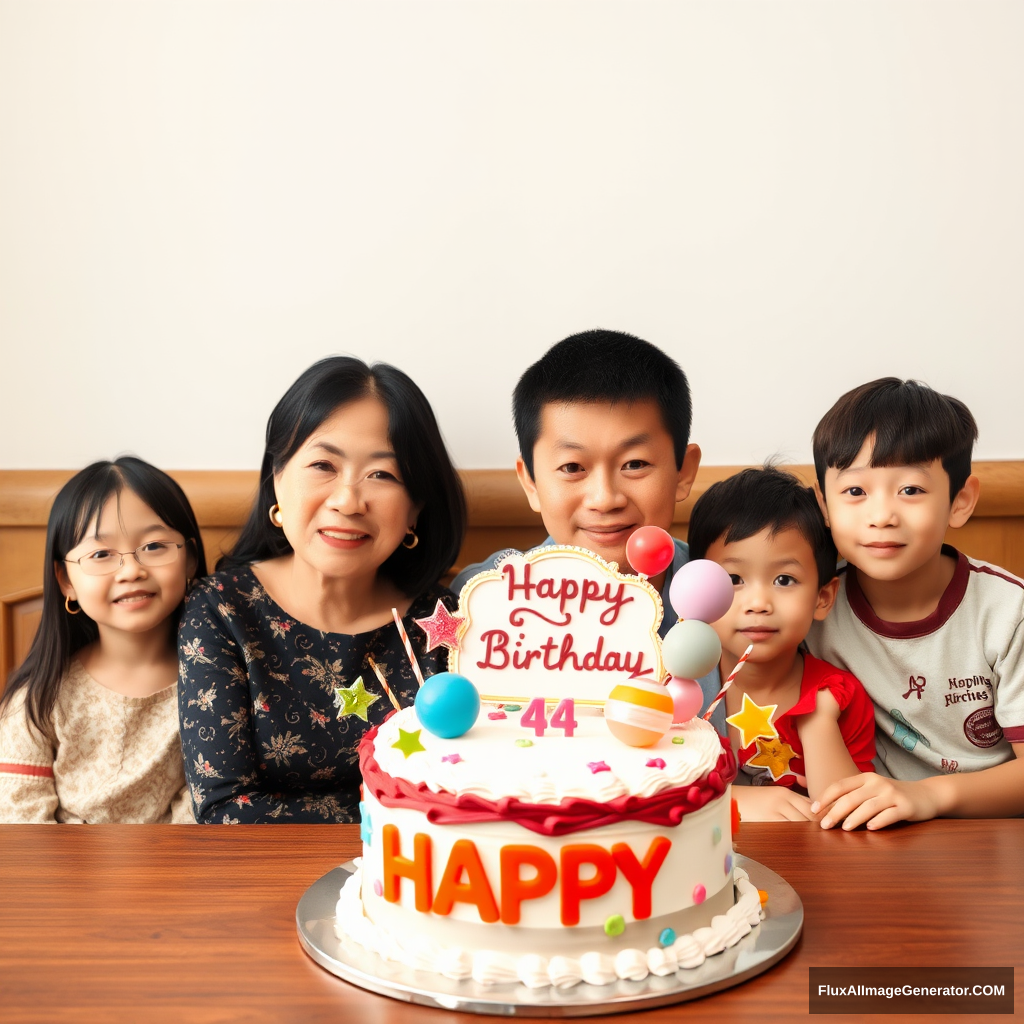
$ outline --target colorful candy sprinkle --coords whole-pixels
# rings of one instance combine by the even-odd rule
[[[401,751],[406,758],[417,752],[422,752],[426,749],[422,744],[420,739],[422,730],[407,731],[399,728],[399,739],[395,742],[391,744],[392,747]]]
[[[697,884],[693,890],[692,897],[694,904],[700,904],[704,902],[706,898],[706,887],[702,884]]]
[[[604,930],[607,935],[613,937],[623,934],[625,930],[625,922],[621,915],[616,914],[608,917],[604,924]]]
[[[769,893],[765,890],[758,890],[759,897],[761,905],[763,906],[767,904],[769,897]]]
[[[520,747],[530,747],[533,745],[533,741],[529,739],[525,738],[520,738],[515,740],[515,744]]]
[[[381,897],[383,893],[383,887],[381,882],[379,879],[375,879],[373,883],[373,890],[376,896]]]
[[[676,940],[676,932],[671,928],[666,928],[660,933],[658,941],[664,947],[671,946]]]
[[[721,828],[717,825],[712,828],[712,840],[715,845],[721,842],[722,836]]]
[[[725,856],[724,861],[724,872],[728,875],[732,871],[733,863],[733,858],[731,853]]]
[[[672,744],[681,744],[685,743],[685,737],[681,736],[672,736]]]
[[[664,769],[666,766],[666,762],[661,758],[653,758],[646,761],[646,766],[658,769]]]
[[[454,764],[460,763],[464,760],[458,752],[445,755],[441,758],[442,762]]]
[[[594,762],[588,762],[587,766],[593,774],[612,770],[604,761],[596,761]]]
[[[502,720],[508,718],[504,711],[492,711],[494,712],[489,712],[487,716],[489,720]]]
[[[522,710],[521,705],[517,704],[507,704],[503,705],[504,709],[509,712],[516,712]]]

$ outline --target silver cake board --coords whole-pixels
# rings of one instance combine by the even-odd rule
[[[339,939],[335,933],[335,913],[341,887],[357,867],[352,861],[325,874],[306,890],[296,909],[298,937],[305,952],[324,969],[351,984],[400,1001],[469,1013],[531,1017],[571,1017],[610,1014],[647,1009],[703,997],[747,980],[775,965],[793,948],[802,930],[803,906],[794,889],[777,874],[757,862],[735,854],[736,866],[744,868],[754,886],[769,893],[765,919],[737,944],[708,958],[700,967],[664,977],[650,975],[642,981],[618,981],[601,987],[582,983],[563,991],[550,986],[532,990],[521,984],[486,986],[471,980],[458,981],[385,960],[348,939]]]

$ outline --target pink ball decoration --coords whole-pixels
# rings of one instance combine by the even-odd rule
[[[675,552],[675,541],[665,530],[655,526],[645,526],[636,530],[627,540],[626,552],[629,563],[635,572],[647,576],[656,576],[672,564]]]
[[[673,701],[673,723],[681,723],[689,721],[697,715],[703,702],[703,694],[699,684],[694,680],[683,678],[672,677],[668,680],[667,689]]]
[[[679,619],[695,619],[708,623],[714,622],[729,611],[733,598],[733,585],[729,574],[717,563],[703,558],[686,563],[674,576],[670,586],[670,602]]]

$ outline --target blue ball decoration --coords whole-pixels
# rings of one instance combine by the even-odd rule
[[[428,732],[445,739],[456,738],[466,733],[476,722],[480,709],[480,699],[478,691],[472,682],[462,675],[446,672],[441,672],[427,678],[417,692],[415,699],[415,710],[420,723]]]

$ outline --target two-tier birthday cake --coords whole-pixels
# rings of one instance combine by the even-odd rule
[[[359,751],[363,780],[361,865],[342,888],[335,923],[339,937],[348,937],[382,957],[456,980],[564,988],[583,982],[595,985],[694,968],[747,935],[762,917],[760,895],[732,859],[734,817],[728,793],[737,768],[731,749],[708,723],[696,718],[672,727],[672,700],[664,695],[658,628],[663,608],[651,585],[577,549],[550,548],[512,557],[466,585],[457,617],[440,612],[423,626],[451,648],[450,668],[474,681],[484,702],[468,731],[445,728],[445,708],[403,708],[366,736]]]

